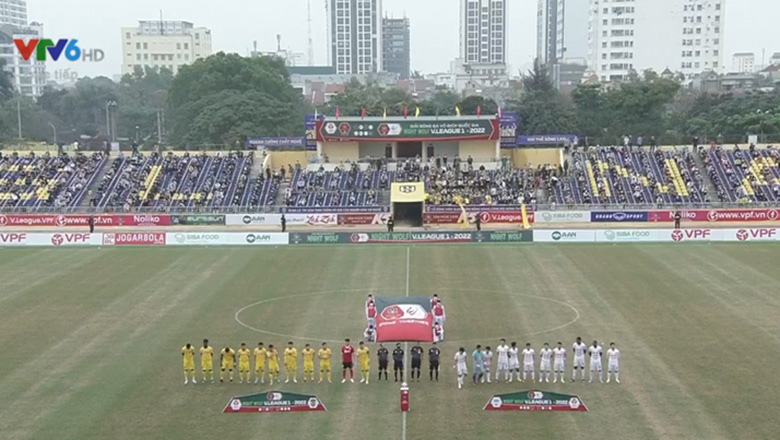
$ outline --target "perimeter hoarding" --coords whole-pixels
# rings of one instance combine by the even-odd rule
[[[427,232],[395,232],[391,233],[354,233],[349,235],[349,242],[355,244],[400,243],[467,243],[472,242],[472,233],[468,232],[439,232],[435,233]]]
[[[486,411],[525,411],[529,412],[544,411],[587,412],[588,410],[582,399],[575,395],[570,395],[543,391],[533,390],[513,393],[493,395],[483,409]]]
[[[681,210],[680,213],[683,220],[701,222],[752,222],[775,221],[780,220],[780,209],[697,209],[695,210]],[[654,222],[673,222],[676,211],[671,210],[663,211],[649,211],[649,221]]]
[[[269,213],[267,214],[229,214],[225,216],[225,224],[229,226],[280,226],[281,222],[282,214]],[[305,225],[312,226],[332,226],[338,224],[338,214],[329,213],[309,214],[291,214],[284,214],[287,226]]]
[[[462,141],[499,140],[499,121],[497,117],[487,117],[483,119],[473,118],[432,118],[394,119],[386,121],[373,119],[362,120],[358,118],[344,118],[340,119],[330,118],[323,121],[317,121],[317,141],[324,142],[387,141]]]
[[[376,324],[377,326],[376,333],[377,342],[433,342],[433,318],[430,307],[430,297],[376,297],[375,301],[377,312]]]
[[[194,225],[198,226],[213,225],[225,225],[225,215],[210,215],[188,214],[186,215],[171,215],[171,225]]]
[[[327,411],[321,400],[315,395],[291,393],[280,391],[270,391],[263,393],[232,397],[222,412],[225,413],[264,413],[297,412]]]
[[[44,226],[49,227],[88,227],[90,218],[90,214],[0,214],[0,227]],[[93,216],[94,221],[96,226],[107,227],[138,226],[169,226],[171,223],[170,215],[164,214],[98,214]]]
[[[539,211],[535,213],[535,223],[543,224],[552,223],[591,223],[591,211]]]

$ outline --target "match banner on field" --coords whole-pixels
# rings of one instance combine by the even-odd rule
[[[270,391],[264,393],[232,397],[222,412],[224,413],[263,413],[327,411],[321,400],[315,395],[310,395],[291,393],[279,391]]]
[[[529,412],[544,411],[588,412],[588,410],[585,404],[578,396],[533,390],[514,393],[493,395],[483,409],[486,411],[525,411]]]
[[[426,297],[376,297],[375,302],[377,310],[376,326],[377,324],[376,334],[377,342],[433,342],[433,318],[430,306],[430,298]]]

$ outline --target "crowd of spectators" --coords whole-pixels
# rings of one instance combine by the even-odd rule
[[[80,202],[96,172],[100,169],[105,159],[104,153],[98,152],[88,155],[81,153],[72,154],[65,153],[52,155],[49,151],[38,155],[33,152],[23,155],[14,152],[6,155],[0,154],[0,205],[5,206],[49,206],[59,208],[74,206]]]

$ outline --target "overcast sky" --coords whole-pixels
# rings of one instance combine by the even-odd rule
[[[121,67],[121,27],[137,25],[138,20],[158,18],[162,8],[163,19],[188,21],[211,29],[214,51],[234,52],[246,55],[256,39],[259,50],[275,50],[276,35],[281,33],[283,47],[306,55],[308,48],[307,15],[307,0],[236,0],[226,1],[204,0],[27,0],[29,21],[43,22],[47,38],[79,38],[82,49],[99,48],[105,51],[105,60],[100,63],[69,62],[65,61],[49,62],[48,70],[71,68],[83,76],[119,74]],[[412,69],[428,73],[447,71],[451,60],[458,56],[459,0],[382,0],[386,15],[407,16],[411,21]],[[780,14],[780,0],[724,0],[726,4],[725,27],[725,65],[731,67],[731,55],[735,52],[755,52],[760,65],[762,49],[766,49],[767,60],[773,52],[780,52],[780,37],[776,28]],[[508,61],[514,72],[529,67],[535,55],[536,0],[508,0]],[[327,62],[325,0],[311,0],[312,32],[316,65]]]

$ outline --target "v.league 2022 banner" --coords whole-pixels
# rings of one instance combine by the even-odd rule
[[[377,342],[410,342],[414,341],[427,342],[433,342],[433,318],[430,307],[430,298],[426,297],[376,297],[375,301],[377,312],[376,325]]]

